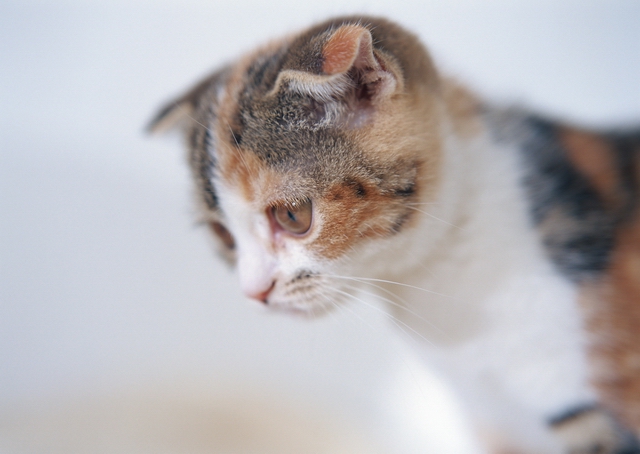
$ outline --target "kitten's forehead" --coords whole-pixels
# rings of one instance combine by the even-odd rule
[[[272,74],[280,69],[289,44],[285,41],[271,46],[266,56],[264,50],[241,61],[236,67],[227,84],[225,96],[221,98],[217,114],[213,119],[217,145],[216,152],[220,165],[220,174],[224,177],[241,174],[246,178],[269,180],[272,187],[282,188],[273,191],[285,193],[295,188],[299,192],[317,193],[334,183],[349,177],[366,177],[367,169],[373,167],[353,138],[338,128],[318,124],[316,116],[322,107],[311,98],[289,93],[285,95],[268,95],[269,85],[266,81],[274,81],[276,76]]]

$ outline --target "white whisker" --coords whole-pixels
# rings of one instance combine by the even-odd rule
[[[382,300],[383,301],[393,306],[403,310],[419,319],[423,321],[433,328],[437,330],[442,334],[447,335],[444,331],[435,325],[431,322],[412,310],[388,298],[382,296],[378,294],[372,292],[368,292],[357,287],[346,284],[346,287]]]
[[[404,202],[404,204],[402,205],[409,206],[416,206],[427,205],[431,206],[436,205],[441,205],[441,203],[439,202]]]
[[[387,312],[366,301],[346,292],[333,288],[329,288],[333,291],[343,295],[349,297],[354,300],[360,302],[366,306],[371,308],[381,313],[394,322],[398,328],[404,331],[403,328],[397,325],[398,323],[402,325],[411,331],[418,336],[423,340],[429,344],[434,345],[432,341],[431,341],[407,324],[403,322]]]
[[[465,229],[459,226],[442,219],[432,214],[425,211],[412,206],[407,206],[407,208],[414,210],[432,218],[462,231],[466,230]]]
[[[348,311],[375,332],[375,329],[370,323],[365,320],[358,314],[352,310],[346,305],[333,302],[334,306],[342,310],[343,309]],[[330,290],[335,291],[346,296],[353,296],[349,294],[330,287],[327,287],[323,290]],[[326,293],[325,296],[327,296]]]
[[[177,108],[187,117],[195,123],[202,127],[206,129],[209,129],[205,125],[196,120],[191,114],[189,114],[187,109],[183,107],[181,103],[175,103]]]
[[[353,280],[359,282],[366,283],[373,286],[375,284],[370,284],[369,281],[384,283],[410,288],[431,294],[447,298],[454,299],[454,297],[452,296],[429,290],[419,287],[408,284],[388,280],[372,278],[356,277],[351,277],[335,275],[326,274],[322,274],[323,276],[341,279]]]

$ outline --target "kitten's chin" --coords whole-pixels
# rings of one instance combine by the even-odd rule
[[[283,302],[275,301],[266,304],[265,309],[271,312],[279,314],[284,314],[292,317],[306,319],[312,319],[321,318],[336,310],[340,302],[326,301],[328,302],[308,301]]]

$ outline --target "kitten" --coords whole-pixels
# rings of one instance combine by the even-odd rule
[[[348,17],[330,20],[265,47],[219,70],[162,111],[151,125],[152,131],[178,126],[184,131],[202,210],[228,261],[236,263],[243,293],[275,310],[314,315],[349,301],[357,285],[364,294],[377,292],[399,325],[421,337],[420,355],[443,372],[465,402],[490,453],[640,453],[640,228],[640,131],[599,133],[560,123],[522,110],[496,108],[439,74],[418,38],[391,22],[380,18]]]

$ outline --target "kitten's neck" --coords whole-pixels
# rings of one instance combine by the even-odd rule
[[[439,110],[439,131],[441,147],[441,168],[438,191],[432,195],[426,195],[414,206],[418,219],[409,231],[395,242],[390,250],[403,260],[388,267],[389,260],[383,260],[383,267],[368,267],[370,274],[376,273],[377,278],[402,281],[428,279],[425,267],[433,274],[456,256],[472,258],[495,252],[487,249],[492,243],[499,250],[510,249],[515,253],[530,243],[537,243],[535,233],[528,236],[529,242],[523,240],[521,232],[530,228],[522,188],[518,153],[514,144],[499,143],[495,137],[489,116],[485,115],[486,109],[475,97],[455,84],[445,80],[443,84],[443,98]]]

